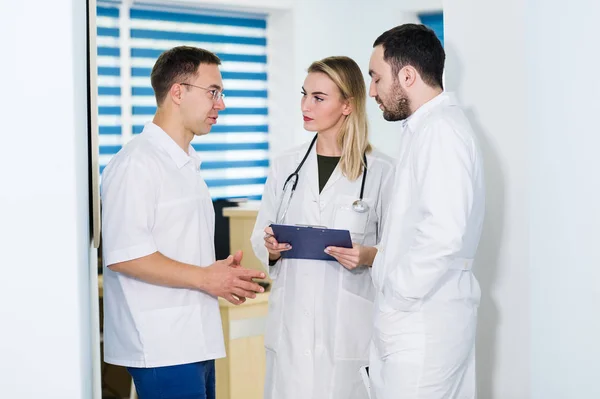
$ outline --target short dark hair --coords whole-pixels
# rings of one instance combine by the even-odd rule
[[[445,52],[441,43],[433,31],[424,25],[416,24],[404,24],[391,29],[385,32],[376,39],[372,47],[383,45],[384,53],[384,60],[391,65],[394,76],[397,76],[400,70],[407,65],[413,66],[419,73],[424,82],[430,86],[443,88],[442,78],[443,74],[445,59]]]
[[[217,55],[207,50],[195,47],[187,46],[178,46],[164,52],[158,58],[151,72],[151,84],[155,94],[157,105],[160,105],[166,97],[173,84],[183,82],[196,73],[198,68],[201,64],[220,65],[221,61]]]

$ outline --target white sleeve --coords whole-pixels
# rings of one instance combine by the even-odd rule
[[[380,249],[381,241],[386,223],[388,222],[389,212],[389,208],[394,191],[395,177],[395,165],[392,165],[382,178],[378,200],[377,207],[376,206],[378,217],[377,236],[375,248]]]
[[[448,271],[450,263],[463,247],[463,239],[473,204],[474,190],[474,142],[463,137],[444,121],[440,121],[426,128],[416,137],[413,167],[417,204],[417,219],[412,240],[408,252],[403,257],[394,260],[395,264],[383,284],[383,294],[389,304],[396,309],[406,311],[418,310],[424,298],[433,291],[441,278]]]
[[[153,238],[152,229],[154,224],[156,197],[156,178],[152,178],[149,168],[136,160],[126,157],[113,167],[105,171],[102,182],[102,236],[103,254],[106,266],[135,259],[152,254],[158,250]]]
[[[269,255],[264,243],[264,229],[271,224],[276,222],[276,216],[278,204],[277,197],[277,181],[276,177],[275,166],[271,165],[268,176],[265,184],[260,206],[253,232],[251,238],[251,242],[255,255],[262,263],[272,279],[275,279],[281,262],[277,262],[274,266],[269,266]]]

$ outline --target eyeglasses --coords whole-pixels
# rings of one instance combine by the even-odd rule
[[[180,83],[178,84],[197,88],[199,88],[205,90],[212,95],[212,99],[216,102],[219,102],[220,100],[225,98],[225,94],[221,91],[216,89],[207,88],[187,83]]]

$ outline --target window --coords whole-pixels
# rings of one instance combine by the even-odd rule
[[[150,72],[158,56],[165,50],[180,45],[191,45],[215,52],[222,60],[221,70],[224,82],[227,109],[220,112],[219,121],[208,135],[193,139],[192,144],[202,160],[201,170],[213,198],[241,198],[260,199],[268,170],[268,97],[266,17],[262,15],[234,13],[229,14],[186,7],[160,7],[133,2],[132,6],[106,1],[97,3],[98,105],[100,168],[101,172],[114,154],[135,135],[141,132],[145,123],[150,122],[156,109],[154,94],[150,84]]]
[[[443,12],[437,12],[435,13],[428,13],[420,14],[419,18],[422,24],[425,25],[434,31],[441,42],[443,47],[444,43],[444,37]]]

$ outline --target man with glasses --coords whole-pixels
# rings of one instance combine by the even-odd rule
[[[200,159],[191,145],[193,137],[208,134],[217,120],[219,111],[225,109],[219,58],[211,52],[197,48],[182,46],[163,52],[152,69],[151,80],[158,107],[152,122],[114,157],[104,171],[102,184],[104,287],[104,350],[106,362],[127,367],[134,380],[140,399],[169,398],[215,399],[215,379],[214,360],[225,356],[223,335],[217,297],[221,296],[234,304],[240,304],[264,290],[251,279],[264,277],[264,273],[239,267],[241,252],[222,261],[215,261],[214,238],[214,210],[207,186],[199,173]]]

